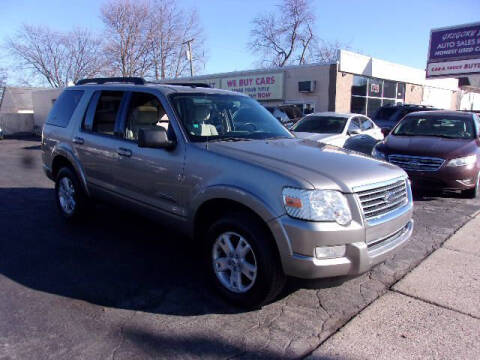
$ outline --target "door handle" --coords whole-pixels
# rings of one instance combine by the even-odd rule
[[[72,141],[74,142],[72,143],[79,144],[84,144],[84,139],[80,137],[74,137]]]
[[[118,147],[117,152],[120,156],[129,157],[133,156],[132,155],[132,151],[128,149],[123,148],[119,148]]]

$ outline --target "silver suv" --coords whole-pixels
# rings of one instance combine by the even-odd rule
[[[57,206],[62,216],[71,221],[88,212],[92,199],[100,199],[122,204],[130,208],[151,214],[201,245],[206,273],[219,292],[230,301],[245,306],[258,306],[274,299],[283,287],[286,276],[308,279],[360,274],[382,261],[409,239],[413,229],[411,189],[406,173],[399,167],[329,145],[296,138],[256,101],[242,94],[190,84],[178,85],[148,83],[139,78],[85,79],[65,90],[55,103],[44,126],[42,142],[44,171],[54,181]]]

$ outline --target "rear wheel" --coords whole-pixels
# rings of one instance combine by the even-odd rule
[[[464,197],[472,199],[477,198],[480,194],[480,172],[477,176],[477,180],[476,185],[474,188],[462,191],[462,193],[464,196]]]
[[[223,217],[213,223],[208,230],[206,238],[207,241],[205,255],[207,269],[211,282],[221,295],[229,301],[243,307],[255,307],[260,306],[274,299],[284,287],[285,277],[281,268],[277,251],[269,233],[258,219],[245,213],[235,213]]]
[[[68,167],[63,167],[57,173],[55,185],[55,192],[57,208],[65,219],[70,220],[74,220],[78,219],[84,215],[86,211],[88,203],[88,199],[73,170]]]

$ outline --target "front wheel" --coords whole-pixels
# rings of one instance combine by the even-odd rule
[[[242,213],[237,213],[222,217],[211,225],[206,236],[207,243],[205,255],[207,270],[211,281],[220,294],[230,302],[243,307],[258,307],[274,299],[284,287],[285,280],[273,239],[260,221],[253,216]]]

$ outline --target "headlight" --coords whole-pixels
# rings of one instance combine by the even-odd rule
[[[469,168],[473,168],[473,166],[477,160],[476,155],[471,155],[465,157],[453,159],[448,162],[447,166],[451,166],[455,167],[462,166],[468,166]]]
[[[314,221],[335,221],[341,225],[348,225],[352,219],[350,210],[345,196],[338,191],[330,190],[307,190],[292,188],[284,188],[283,193],[283,202],[288,215],[300,219]]]
[[[378,150],[376,146],[375,146],[372,151],[372,157],[382,160],[386,160],[386,155],[382,152]]]

